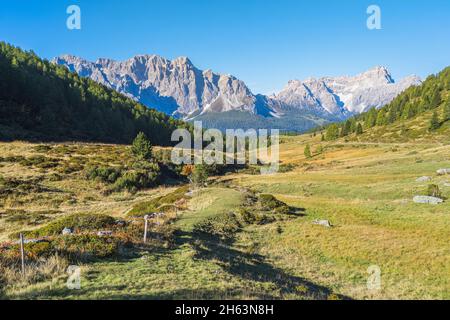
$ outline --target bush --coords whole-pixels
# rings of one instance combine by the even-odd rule
[[[204,165],[196,165],[191,176],[191,179],[193,184],[198,186],[202,186],[207,182],[209,175],[207,167]]]
[[[141,189],[153,187],[157,185],[160,177],[160,167],[156,164],[148,164],[146,169],[139,169],[130,171],[126,171],[114,184],[113,189],[115,191],[119,191],[126,190],[130,192],[135,192]]]
[[[95,258],[104,258],[112,256],[118,252],[119,244],[119,240],[109,237],[100,237],[95,235],[83,234],[84,235],[58,237],[51,243],[55,251],[74,260],[74,259],[89,260]]]
[[[230,239],[234,234],[240,230],[241,226],[236,215],[232,213],[227,213],[229,214],[224,214],[214,217],[205,220],[198,223],[194,226],[194,233],[206,234],[224,239]]]
[[[89,167],[86,171],[86,178],[89,180],[97,180],[102,182],[105,183],[113,184],[114,183],[118,180],[122,173],[122,168],[109,167],[101,166],[95,166],[93,167]]]
[[[262,213],[254,213],[246,209],[242,208],[239,208],[237,212],[238,218],[239,216],[239,221],[244,225],[252,225],[250,224],[262,225],[274,222],[276,220],[275,218]]]
[[[280,206],[286,205],[286,204],[276,199],[273,195],[267,194],[262,194],[258,196],[262,207],[266,210],[273,210],[279,207]]]
[[[285,173],[293,171],[296,167],[296,165],[292,164],[282,164],[284,165],[280,165],[278,172],[279,173]]]
[[[140,203],[134,206],[128,214],[130,216],[140,216],[142,217],[148,214],[159,212],[164,212],[164,206],[168,209],[174,208],[167,205],[173,205],[178,201],[187,197],[185,195],[189,190],[189,186],[184,186],[179,188],[173,192],[168,194],[164,196],[158,197],[146,202]]]
[[[305,147],[304,152],[304,154],[306,158],[310,158],[312,157],[311,148],[309,144],[308,143]]]
[[[13,194],[18,195],[25,195],[31,193],[39,193],[43,192],[47,190],[46,188],[39,184],[40,180],[39,179],[21,180],[13,178],[4,178],[0,177],[0,196],[5,196]]]
[[[241,209],[238,209],[237,213],[240,217],[241,221],[245,224],[253,224],[257,219],[254,213],[251,212],[243,208],[239,208]]]
[[[442,196],[441,192],[438,186],[434,184],[432,184],[428,186],[427,195],[430,196],[434,197],[441,198]]]
[[[95,214],[74,214],[72,215],[55,220],[44,226],[35,230],[29,231],[18,232],[11,235],[11,239],[17,239],[19,234],[22,233],[29,238],[36,238],[60,235],[64,228],[70,228],[75,232],[90,231],[94,231],[114,227],[117,220],[111,216]]]
[[[35,167],[45,169],[54,168],[58,166],[59,164],[59,160],[57,159],[44,157],[46,156],[35,156],[21,160],[19,163],[24,166],[31,167]]]
[[[34,147],[33,146],[33,150],[36,152],[41,153],[46,153],[52,150],[52,147],[47,145],[39,145]]]
[[[259,195],[259,200],[261,208],[264,211],[271,211],[275,214],[286,215],[291,213],[291,208],[285,203],[277,199],[272,195],[268,194],[263,194]]]
[[[5,213],[6,216],[5,221],[11,223],[17,223],[29,225],[37,225],[41,224],[47,220],[48,220],[47,216],[42,212],[29,212],[22,210],[7,210]]]
[[[20,269],[20,265],[19,260],[12,263],[3,259],[0,254],[0,298],[1,296],[1,291],[8,286],[15,286],[19,284],[29,285],[35,283],[49,279],[53,279],[65,273],[66,270],[69,263],[66,259],[58,255],[54,255],[36,260],[31,263],[27,263],[25,270],[25,275],[23,275]]]

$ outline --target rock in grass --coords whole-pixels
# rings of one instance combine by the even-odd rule
[[[25,244],[31,244],[47,242],[49,241],[45,239],[24,239],[23,242]],[[20,244],[20,240],[16,243]]]
[[[313,224],[318,225],[319,225],[330,228],[331,226],[332,228],[332,223],[331,225],[330,221],[326,220],[315,220],[314,219]]]
[[[68,228],[64,228],[62,231],[62,235],[69,235],[73,234],[73,233],[72,229]]]
[[[436,205],[441,203],[444,201],[441,199],[436,197],[426,196],[415,196],[412,200],[416,203],[425,204],[429,204]]]
[[[428,176],[422,176],[424,177],[420,177],[416,179],[416,182],[427,182],[432,180],[432,178]]]
[[[450,182],[445,182],[444,185],[446,187],[450,187]]]
[[[98,233],[97,231],[97,236],[101,237],[108,236],[112,236],[113,234],[113,232],[111,231],[99,231]]]
[[[450,174],[450,169],[439,169],[438,171],[437,169],[437,174],[439,175],[443,175]]]

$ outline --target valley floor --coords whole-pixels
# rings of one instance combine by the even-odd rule
[[[281,157],[283,167],[290,165],[287,172],[269,176],[234,174],[213,179],[209,186],[194,193],[186,209],[178,213],[178,219],[174,222],[175,238],[173,246],[156,250],[136,248],[121,257],[82,265],[81,290],[66,289],[67,274],[33,284],[22,284],[6,288],[3,297],[14,299],[229,299],[237,298],[258,299],[450,299],[450,200],[436,206],[413,203],[412,197],[426,193],[429,183],[438,185],[444,197],[450,198],[450,187],[445,186],[450,176],[436,176],[436,170],[450,167],[450,145],[402,143],[395,144],[346,142],[324,143],[306,136],[282,138]],[[21,209],[30,214],[44,211],[38,224],[54,219],[49,211],[50,205],[55,217],[74,212],[96,212],[121,217],[134,205],[152,198],[158,194],[171,192],[174,188],[161,188],[131,195],[125,193],[102,195],[96,183],[84,181],[78,174],[69,174],[62,180],[54,183],[45,178],[42,184],[51,189],[41,193],[2,198],[0,208],[0,240],[6,240],[9,234],[26,226],[29,221],[11,220],[7,212]],[[302,215],[262,225],[252,224],[243,227],[230,242],[225,243],[213,238],[201,237],[192,231],[195,224],[246,205],[242,188],[273,195],[278,199],[301,211]],[[49,174],[41,169],[27,169],[18,164],[1,164],[0,175],[7,176],[15,175],[26,179]],[[97,157],[121,157],[125,151],[123,146],[78,146],[74,153],[89,153],[96,147]],[[1,143],[0,157],[34,153],[37,146],[23,143]],[[381,270],[381,289],[368,290],[369,267]],[[321,143],[325,151],[309,160],[302,155],[305,144],[312,142],[313,153]],[[332,229],[313,224],[315,219],[327,219],[333,224]],[[431,182],[415,182],[420,176],[431,176]]]

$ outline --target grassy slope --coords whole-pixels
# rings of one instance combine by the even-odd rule
[[[243,198],[241,193],[232,189],[224,188],[209,188],[196,194],[190,202],[190,210],[183,213],[176,224],[178,231],[177,243],[174,249],[152,252],[138,251],[123,260],[94,263],[83,268],[82,290],[72,291],[65,289],[65,277],[48,282],[26,287],[10,293],[9,298],[26,298],[53,299],[57,298],[74,299],[172,299],[222,299],[243,298],[250,299],[273,298],[295,298],[299,299],[312,298],[314,293],[308,293],[309,288],[316,289],[315,285],[302,279],[290,276],[281,269],[276,269],[262,257],[253,253],[253,247],[248,248],[248,241],[227,245],[199,237],[191,232],[194,224],[202,220],[236,208],[242,204]]]
[[[450,188],[443,185],[450,181],[450,177],[438,177],[435,173],[438,168],[450,168],[450,147],[447,140],[450,135],[450,123],[446,123],[437,132],[429,133],[428,126],[431,113],[427,113],[411,120],[399,122],[391,126],[371,129],[360,136],[352,136],[330,143],[319,142],[319,137],[302,136],[298,137],[285,137],[281,157],[283,162],[294,164],[298,167],[293,172],[267,177],[236,177],[242,185],[275,195],[290,205],[306,207],[307,219],[287,224],[282,237],[270,237],[265,228],[254,230],[253,236],[260,244],[262,253],[277,261],[277,265],[294,273],[323,284],[351,297],[366,298],[449,298],[450,286],[450,201],[438,206],[414,204],[412,200],[413,195],[425,194],[428,184],[438,184],[445,197],[450,198]],[[364,288],[369,265],[378,265],[382,271],[383,289],[379,292],[369,292]],[[324,154],[306,160],[302,152],[307,142],[311,144],[314,151],[320,143],[326,149]],[[331,220],[337,227],[329,230],[314,226],[309,221],[318,218]],[[432,176],[432,182],[422,183],[414,181],[421,176]],[[406,133],[401,134],[402,127],[409,128]]]
[[[139,250],[123,260],[97,263],[83,267],[82,291],[67,291],[64,286],[65,277],[11,292],[9,297],[44,298],[261,298],[265,297],[286,298],[311,298],[303,288],[317,285],[354,298],[450,298],[450,249],[448,243],[450,236],[450,201],[438,206],[418,205],[411,202],[413,195],[424,193],[428,184],[415,182],[416,177],[425,175],[432,176],[434,183],[439,185],[445,196],[450,197],[450,188],[442,186],[450,177],[436,177],[435,170],[450,166],[450,147],[441,138],[439,144],[427,139],[419,143],[413,141],[389,143],[371,141],[371,132],[347,142],[342,140],[331,143],[322,143],[326,152],[311,159],[304,159],[303,150],[306,143],[311,143],[313,152],[320,143],[318,136],[283,137],[281,161],[296,165],[295,171],[269,176],[234,175],[225,177],[235,183],[273,194],[290,205],[306,208],[306,216],[289,221],[263,226],[251,226],[239,235],[236,242],[226,247],[196,239],[190,232],[194,223],[215,214],[231,210],[241,203],[240,194],[232,189],[215,187],[200,191],[190,202],[190,211],[183,213],[176,226],[180,231],[175,249],[151,253]],[[133,204],[147,199],[158,193],[171,191],[162,189],[138,194],[134,196],[119,194],[106,197],[99,195],[97,186],[84,182],[75,175],[55,184],[78,200],[56,206],[61,212],[92,210],[121,216]],[[382,271],[382,290],[373,292],[366,289],[367,267],[378,264]],[[11,154],[31,152],[32,146],[27,144],[1,144],[0,148]],[[28,203],[8,202],[5,206],[40,209],[44,206],[33,196]],[[330,229],[312,225],[311,221],[317,218],[328,219],[336,226]],[[14,174],[30,176],[41,173],[14,165]],[[0,238],[15,225],[5,223],[3,218],[0,223]],[[3,175],[12,173],[10,164],[0,169]],[[38,197],[50,198],[62,196],[45,194]],[[229,261],[238,259],[237,265],[230,265]]]

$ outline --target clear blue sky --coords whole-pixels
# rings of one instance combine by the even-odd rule
[[[210,68],[217,72],[232,74],[245,81],[255,93],[270,93],[280,89],[291,79],[302,79],[312,76],[355,74],[377,65],[388,66],[395,79],[411,74],[417,74],[423,77],[439,71],[450,64],[450,0],[340,0],[317,0],[311,1],[287,0],[1,0],[0,5],[0,39],[31,50],[48,59],[66,52],[92,60],[102,57],[123,60],[137,54],[159,54],[170,59],[180,56],[187,56],[201,69]],[[66,8],[73,3],[79,5],[82,11],[82,31],[69,31],[66,27]],[[382,12],[382,30],[369,31],[366,27],[366,9],[371,4],[380,5]]]

